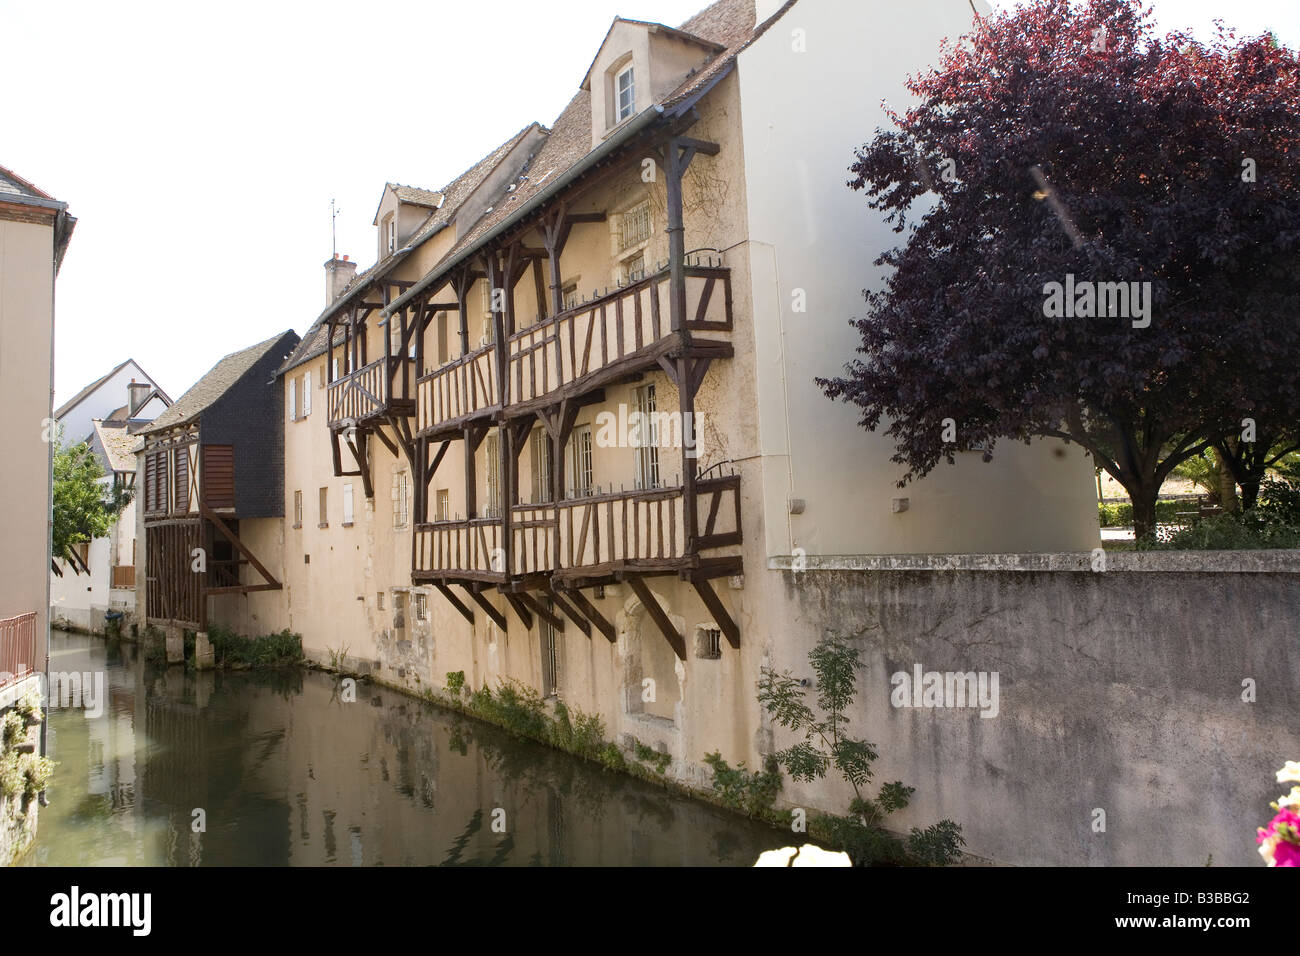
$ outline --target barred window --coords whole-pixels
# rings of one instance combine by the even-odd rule
[[[621,218],[622,233],[621,240],[621,249],[625,249],[650,239],[652,228],[650,201],[646,200],[624,213]]]

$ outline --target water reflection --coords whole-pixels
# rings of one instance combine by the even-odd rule
[[[782,834],[516,738],[496,728],[440,711],[389,690],[361,684],[355,703],[344,703],[331,677],[315,672],[198,674],[146,665],[137,645],[55,632],[51,670],[104,671],[108,703],[96,719],[72,709],[50,711],[50,755],[59,762],[35,846],[22,862],[51,865],[750,865],[761,851],[782,845]]]

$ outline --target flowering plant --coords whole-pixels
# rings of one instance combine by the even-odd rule
[[[1300,786],[1293,786],[1288,794],[1281,797],[1270,805],[1278,812],[1267,826],[1258,828],[1259,852],[1269,866],[1290,867],[1300,867]],[[1289,760],[1277,774],[1277,782],[1300,783],[1300,762]]]

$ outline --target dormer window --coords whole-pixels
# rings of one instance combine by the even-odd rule
[[[383,237],[384,247],[387,254],[393,254],[396,250],[396,222],[394,214],[390,213],[384,220],[383,225]]]
[[[616,75],[615,86],[616,122],[621,122],[634,115],[635,101],[634,71],[630,65]]]

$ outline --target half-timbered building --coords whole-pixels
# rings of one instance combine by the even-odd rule
[[[770,732],[754,702],[754,684],[765,663],[802,663],[815,636],[800,632],[780,567],[845,555],[1090,549],[1097,539],[1089,462],[1049,441],[968,456],[900,493],[888,440],[862,432],[851,411],[826,401],[813,379],[836,374],[858,344],[849,320],[862,311],[861,291],[882,275],[871,263],[898,238],[843,185],[854,148],[886,121],[880,101],[907,102],[903,78],[933,61],[942,42],[971,28],[966,0],[919,0],[915,7],[828,1],[720,0],[680,26],[616,18],[555,123],[524,128],[442,189],[385,183],[375,218],[377,262],[362,272],[347,258],[326,262],[326,306],[279,372],[284,444],[283,586],[257,633],[291,626],[315,658],[346,657],[351,666],[412,691],[442,684],[459,670],[473,688],[516,679],[602,718],[611,737],[639,739],[672,755],[677,775],[702,775],[702,757],[713,749],[755,765]]]
[[[283,440],[282,397],[274,373],[300,339],[289,330],[224,358],[140,434],[137,486],[144,541],[143,574],[137,576],[137,588],[145,593],[137,602],[148,624],[173,629],[206,630],[213,601],[281,589],[280,571],[268,567],[282,563],[279,538],[283,507]],[[217,618],[225,622],[235,616],[228,611]]]

